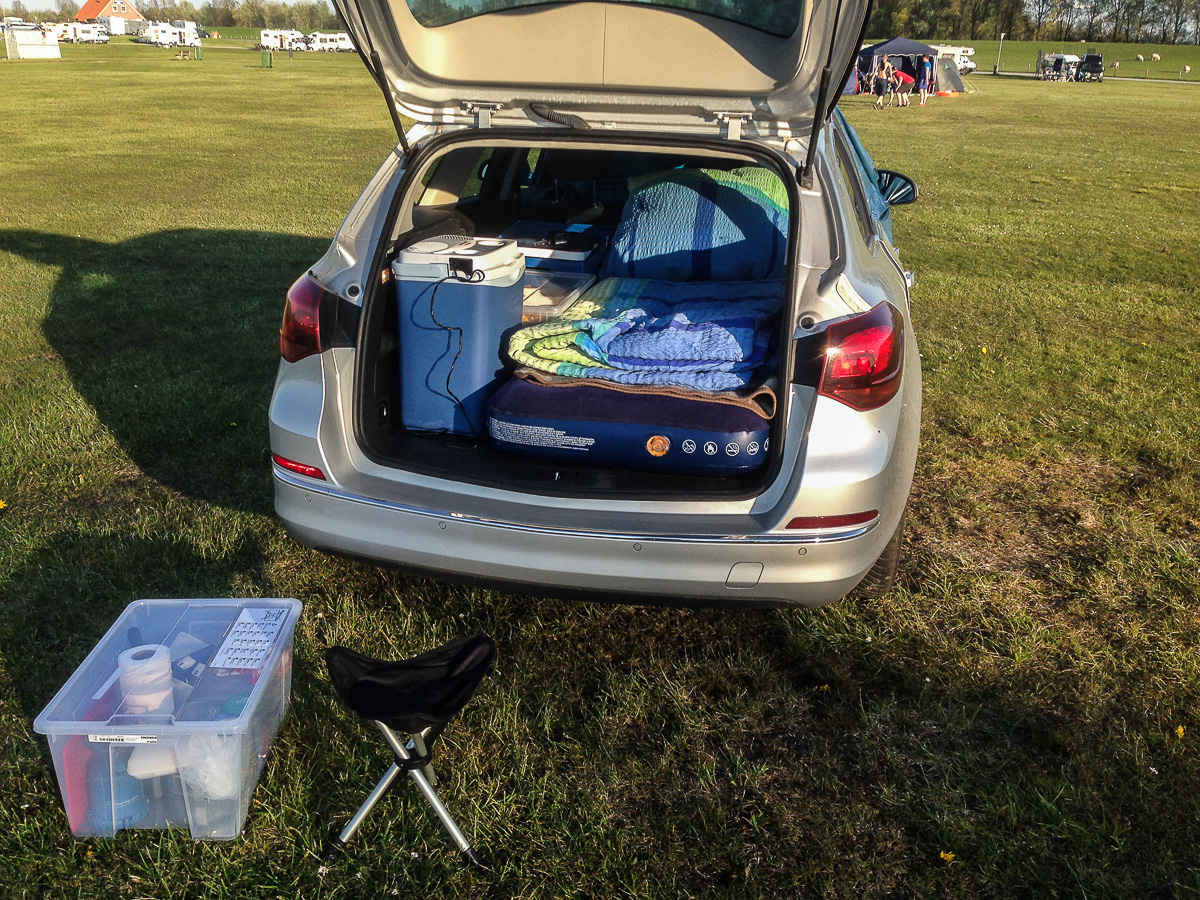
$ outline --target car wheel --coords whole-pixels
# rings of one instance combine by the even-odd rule
[[[907,509],[905,509],[895,531],[875,563],[852,593],[853,598],[872,599],[881,597],[893,589],[896,583],[902,550],[904,529]]]

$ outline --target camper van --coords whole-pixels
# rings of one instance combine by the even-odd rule
[[[976,71],[977,65],[973,59],[975,48],[968,46],[946,45],[930,45],[938,51],[939,58],[949,57],[954,60],[961,74],[970,74]]]
[[[290,50],[303,50],[307,49],[304,36],[301,31],[291,30],[277,30],[263,29],[260,33],[260,40],[259,49],[279,51]]]
[[[354,51],[354,46],[346,32],[335,33],[312,32],[308,38],[308,47],[313,50],[330,52],[335,51]]]
[[[66,26],[65,34],[59,37],[60,41],[71,43],[109,43],[109,33],[100,25],[76,23],[71,23]]]
[[[139,39],[140,42],[154,44],[161,47],[201,47],[201,41],[195,31],[190,31],[163,24],[155,24],[146,28]]]

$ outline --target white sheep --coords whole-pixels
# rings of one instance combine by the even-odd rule
[[[1161,56],[1159,53],[1155,53],[1153,54],[1152,55],[1152,60],[1156,62],[1161,61]]]
[[[1144,62],[1144,56],[1140,54],[1139,53],[1136,57],[1136,61],[1140,62]]]
[[[1191,66],[1189,65],[1185,65],[1184,68],[1184,73],[1186,74],[1190,74],[1191,70]]]
[[[1115,60],[1112,64],[1112,68],[1119,68],[1120,62]]]

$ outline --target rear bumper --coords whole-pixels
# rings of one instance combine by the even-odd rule
[[[653,602],[723,606],[822,606],[848,594],[875,562],[890,536],[881,532],[876,523],[836,531],[748,536],[638,534],[566,530],[475,518],[357,496],[275,468],[275,509],[291,535],[299,542],[318,549],[476,583],[523,588],[534,594],[613,594],[617,599],[645,598]]]

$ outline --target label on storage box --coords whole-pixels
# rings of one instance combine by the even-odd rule
[[[92,743],[133,744],[156,744],[158,741],[158,735],[98,735],[88,734],[88,741]]]
[[[288,617],[288,610],[283,608],[244,608],[210,663],[210,667],[223,668],[255,669],[263,666]]]

